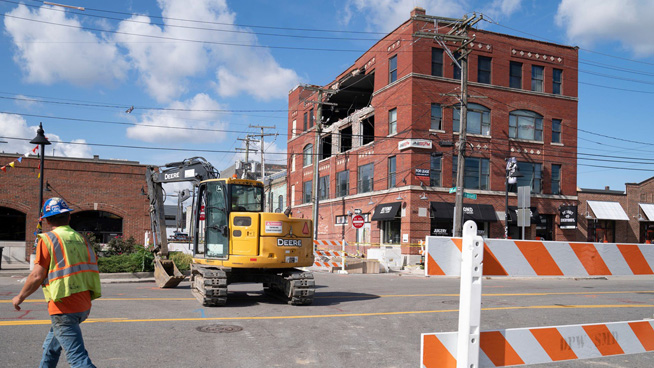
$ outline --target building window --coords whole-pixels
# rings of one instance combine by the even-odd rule
[[[303,165],[304,167],[308,166],[312,164],[313,150],[313,145],[311,144],[307,144],[303,150]]]
[[[393,156],[388,158],[388,188],[392,188],[396,186],[396,158],[397,157]]]
[[[464,188],[470,189],[489,190],[489,182],[490,168],[489,159],[469,157],[465,157],[464,182]],[[458,156],[453,156],[453,186],[456,187],[456,182],[458,166]]]
[[[434,186],[441,187],[442,156],[431,156],[430,171],[430,186]]]
[[[552,164],[551,169],[551,190],[552,194],[561,194],[561,165],[559,164]]]
[[[311,109],[309,113],[309,129],[311,129],[313,127],[314,123],[314,109]]]
[[[400,218],[394,220],[386,221],[382,221],[383,241],[384,244],[400,244],[401,222]]]
[[[532,91],[543,92],[544,72],[544,67],[542,66],[533,65],[532,68],[532,72],[531,89]]]
[[[397,134],[397,107],[393,109],[389,110],[388,116],[389,124],[389,135]]]
[[[514,188],[513,192],[517,192],[517,187],[522,186],[529,186],[532,193],[542,193],[542,187],[541,183],[542,173],[541,174],[542,165],[540,164],[534,163],[518,162],[518,170],[523,176],[517,178],[517,182]]]
[[[297,121],[294,119],[292,122],[292,138],[295,138],[297,135]]]
[[[510,64],[510,87],[513,88],[521,89],[522,87],[522,63],[511,61]]]
[[[555,143],[561,143],[561,119],[552,119],[552,142]]]
[[[347,196],[349,193],[349,171],[345,170],[347,171],[342,171],[338,173],[337,174],[337,181],[336,196],[339,197]]]
[[[373,183],[374,175],[373,177],[374,172],[373,171],[374,165],[375,164],[371,163],[366,165],[360,166],[358,169],[357,186],[357,193],[364,193],[369,192],[373,190]]]
[[[389,59],[389,84],[395,82],[397,79],[397,55],[395,55]]]
[[[352,127],[351,125],[349,126],[344,128],[340,130],[340,152],[342,153],[352,149]]]
[[[431,75],[434,76],[443,76],[443,50],[438,48],[432,48],[431,71]]]
[[[303,125],[303,131],[307,131],[308,125],[308,114],[309,113],[305,112],[303,118],[304,116]]]
[[[290,202],[291,206],[295,205],[296,204],[295,199],[295,185],[292,185],[291,188],[291,195]]]
[[[491,84],[491,58],[484,56],[478,56],[478,82],[480,83]]]
[[[335,223],[338,225],[346,225],[348,222],[348,216],[346,215],[342,215],[340,216],[336,216],[335,219]]]
[[[466,129],[467,133],[488,136],[490,135],[490,109],[478,104],[469,103],[467,113],[467,124]],[[460,116],[460,107],[454,107],[453,116],[453,128],[454,132],[459,132]]]
[[[436,103],[432,103],[431,106],[431,122],[430,129],[433,130],[441,130],[442,128],[442,109],[440,104]]]
[[[329,193],[330,189],[329,187],[330,183],[329,179],[329,175],[318,178],[320,179],[319,180],[319,187],[320,185],[319,192],[319,198],[320,200],[324,200],[329,198]]]
[[[292,154],[291,159],[291,172],[295,172],[296,160],[296,154]]]
[[[560,69],[553,69],[553,82],[552,93],[555,94],[561,94],[562,74],[563,71]]]
[[[311,202],[312,188],[312,180],[310,180],[303,183],[303,190],[302,203],[309,203]]]
[[[526,110],[517,110],[510,113],[509,120],[509,137],[514,138],[537,141],[543,141],[542,132],[542,116],[532,111]]]
[[[320,160],[325,159],[331,157],[332,153],[332,136],[333,135],[329,134],[322,137],[321,138],[320,143],[321,149],[321,153]]]
[[[454,62],[452,62],[453,66],[453,78],[456,79],[461,79],[461,70],[458,65]],[[460,51],[459,53],[458,51],[453,53],[454,58],[458,61],[460,61]]]

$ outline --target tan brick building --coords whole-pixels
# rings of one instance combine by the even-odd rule
[[[104,160],[97,157],[89,159],[53,157],[46,154],[44,168],[44,200],[51,197],[63,197],[74,211],[70,223],[76,230],[93,232],[99,241],[106,242],[114,236],[134,237],[139,243],[143,242],[144,234],[150,227],[147,196],[140,190],[145,189],[145,166],[134,161]],[[39,215],[39,158],[32,156],[17,162],[18,155],[0,154],[0,167],[15,161],[15,167],[0,175],[0,241],[25,242],[27,255],[31,251]],[[44,231],[48,230],[44,220]]]
[[[415,8],[409,19],[375,44],[332,82],[322,87],[335,91],[321,108],[324,125],[320,147],[314,147],[318,94],[300,86],[289,92],[288,189],[294,216],[312,217],[313,154],[319,154],[320,199],[318,239],[345,239],[360,250],[369,245],[393,245],[401,247],[403,254],[418,254],[418,242],[430,234],[451,234],[454,196],[450,191],[455,182],[459,116],[458,101],[455,95],[460,93],[460,72],[439,44],[430,39],[417,39],[413,34],[417,31],[433,30],[433,22],[421,8]],[[465,189],[477,199],[464,199],[465,217],[475,219],[482,235],[495,238],[504,237],[506,158],[515,157],[524,176],[517,184],[532,187],[531,207],[535,224],[527,229],[527,238],[574,240],[578,231],[558,228],[562,206],[576,206],[577,100],[577,48],[473,29],[475,38],[469,58],[468,147],[466,155]],[[366,219],[366,225],[358,231],[352,228],[350,215],[359,211]],[[520,229],[510,220],[510,235],[517,238]],[[510,193],[509,206],[517,206],[515,193]],[[448,42],[452,53],[459,46]]]

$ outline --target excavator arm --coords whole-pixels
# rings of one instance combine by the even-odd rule
[[[177,182],[193,182],[195,186],[202,180],[218,178],[220,173],[203,157],[194,157],[178,162],[168,163],[162,166],[146,166],[146,181],[148,188],[147,193],[150,205],[150,215],[155,257],[155,278],[159,287],[176,287],[184,278],[172,261],[167,259],[169,253],[165,222],[164,205],[164,195],[163,184]]]

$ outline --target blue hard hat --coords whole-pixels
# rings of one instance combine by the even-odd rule
[[[54,197],[45,201],[43,208],[43,213],[42,218],[45,218],[73,211],[73,210],[69,208],[66,202],[62,198]]]

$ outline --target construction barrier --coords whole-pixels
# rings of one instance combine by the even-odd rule
[[[345,240],[340,241],[332,240],[317,240],[313,239],[314,247],[314,266],[321,267],[334,268],[338,268],[345,272],[345,258],[347,255],[345,252],[345,248],[346,244]],[[317,247],[320,246],[341,246],[343,251],[323,250],[318,250]],[[330,260],[326,261],[319,259],[326,257],[341,257],[341,262],[335,262]]]
[[[618,355],[633,354],[654,351],[654,321],[633,321],[593,324],[510,329],[480,332],[479,367],[497,367],[549,363],[569,360],[594,358]],[[457,332],[446,332],[448,333],[423,334],[423,367],[457,368]]]
[[[427,237],[427,266],[433,269],[426,274],[461,276],[458,332],[432,333],[421,334],[421,368],[444,368],[495,367],[525,365],[639,353],[654,351],[654,321],[650,320],[527,328],[508,329],[480,332],[481,296],[481,275],[536,276],[623,275],[651,275],[654,255],[648,247],[637,244],[604,244],[522,241],[483,239],[476,235],[477,227],[473,221],[467,221],[463,228],[463,238]]]
[[[583,243],[579,242],[531,241],[495,239],[486,239],[484,246],[484,275],[525,276],[565,276],[574,277],[597,276],[654,275],[654,247],[650,244]],[[461,251],[461,238],[427,237],[425,274],[431,276],[456,276],[460,275]]]

